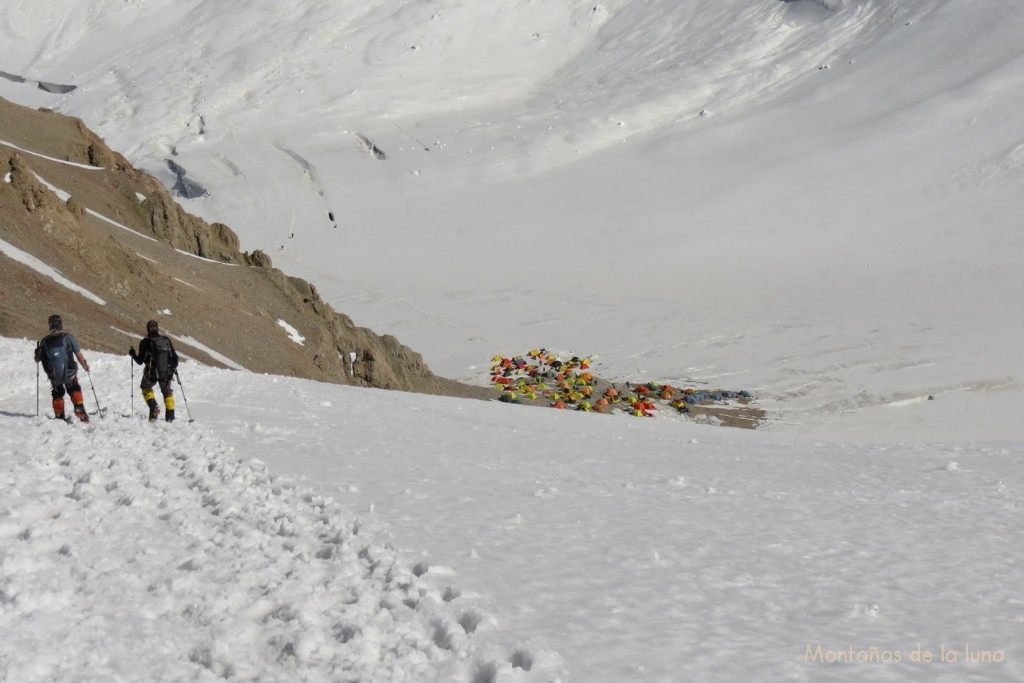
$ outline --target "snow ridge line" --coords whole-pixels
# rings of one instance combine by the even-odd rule
[[[490,680],[506,662],[483,661],[474,634],[481,624],[494,624],[450,586],[442,591],[433,585],[425,563],[406,570],[392,546],[360,535],[360,522],[330,499],[274,475],[259,461],[241,461],[210,432],[125,419],[86,425],[0,414],[0,485],[6,493],[0,523],[0,630],[17,640],[18,660],[0,665],[0,679],[30,681],[89,671],[92,680],[110,679],[138,667],[142,658],[160,680],[179,680],[185,660],[192,677],[212,674],[230,680],[286,680],[297,671],[325,680],[371,680],[387,670],[387,680]],[[64,622],[63,613],[98,613],[87,629]],[[47,652],[39,643],[60,643],[61,652]]]
[[[0,138],[0,144],[1,144],[27,154],[40,158],[81,169],[90,170],[108,170],[103,167],[99,167],[61,159],[23,148]]]

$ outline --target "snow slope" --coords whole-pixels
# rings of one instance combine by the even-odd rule
[[[394,393],[183,365],[177,423],[147,424],[131,391],[128,359],[87,351],[94,385],[84,387],[91,411],[97,396],[108,417],[70,426],[46,419],[45,377],[41,417],[36,417],[29,340],[0,340],[0,635],[0,680],[9,681],[538,681],[1016,681],[1024,677],[1021,496],[1024,491],[1024,450],[1020,443],[836,445],[804,437]]]
[[[0,340],[0,643],[0,678],[5,680],[734,681],[1016,681],[1024,678],[1021,495],[1024,484],[1022,251],[1024,17],[1011,0],[624,1],[551,3],[370,0],[358,3],[179,0],[7,0],[0,8],[0,71],[30,80],[0,79],[0,97],[81,117],[138,165],[173,183],[169,157],[211,192],[186,208],[237,228],[245,249],[266,249],[280,268],[313,281],[331,303],[374,331],[395,333],[442,375],[482,382],[490,357],[540,347],[596,356],[595,372],[617,380],[652,379],[754,391],[773,419],[768,431],[751,433],[668,421],[596,416],[356,389],[184,365],[183,378],[196,423],[148,424],[115,416],[140,410],[124,359],[86,352],[108,419],[68,427],[36,416],[28,340]],[[65,95],[36,89],[38,81],[79,86]]]
[[[362,680],[366,681],[493,680],[497,672],[512,670],[517,650],[494,646],[494,619],[449,582],[449,577],[413,557],[402,557],[387,538],[365,531],[359,517],[316,489],[278,476],[245,445],[242,458],[217,434],[225,425],[186,422],[191,409],[179,391],[181,423],[149,425],[139,405],[132,420],[132,399],[100,403],[109,410],[86,426],[49,419],[48,381],[43,377],[42,418],[31,411],[29,374],[24,369],[32,344],[3,340],[3,372],[20,396],[3,400],[0,468],[2,479],[0,611],[0,681]],[[92,362],[97,383],[130,372],[119,359],[107,356]],[[543,663],[545,652],[530,654],[531,662]],[[94,411],[99,391],[87,402]]]
[[[0,70],[34,80],[23,84],[0,79],[0,95],[83,117],[135,163],[174,183],[164,160],[173,157],[211,196],[186,202],[189,210],[236,227],[246,249],[264,248],[279,267],[315,282],[327,301],[378,332],[394,333],[444,376],[482,383],[487,359],[541,346],[599,356],[601,374],[616,379],[703,383],[755,391],[779,428],[810,430],[830,439],[1020,439],[1022,302],[1024,245],[1019,235],[1024,130],[1021,126],[1024,18],[1010,0],[817,1],[627,0],[553,3],[372,0],[364,3],[65,0],[9,0],[0,13]],[[33,89],[35,79],[79,86],[64,96]]]

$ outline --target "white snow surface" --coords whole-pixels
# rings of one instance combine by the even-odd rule
[[[85,350],[106,416],[88,426],[48,421],[45,379],[37,418],[27,340],[0,339],[0,680],[528,681],[1024,681],[1024,419],[1024,268],[1024,118],[1024,14],[1013,0],[626,0],[549,2],[140,0],[6,0],[0,7],[0,70],[30,81],[0,80],[0,97],[81,117],[131,160],[171,185],[170,157],[210,192],[185,208],[237,229],[244,249],[264,249],[285,272],[309,279],[335,308],[417,350],[439,375],[483,383],[491,357],[539,348],[590,356],[602,377],[752,391],[771,419],[754,433],[663,419],[635,420],[360,389],[183,364],[176,424],[143,422],[126,360]],[[66,95],[43,92],[38,81],[78,86]]]
[[[782,430],[792,425],[830,439],[975,441],[1024,438],[1021,339],[1024,335],[1024,245],[1019,228],[1024,174],[1024,40],[1024,16],[1015,0],[684,0],[465,3],[457,0],[257,3],[239,0],[7,0],[0,9],[0,68],[30,81],[0,80],[0,96],[81,117],[134,162],[171,184],[170,157],[211,194],[185,203],[190,211],[235,227],[246,250],[264,249],[284,271],[309,279],[328,302],[363,326],[396,336],[443,376],[483,383],[487,359],[543,346],[601,357],[600,374],[619,380],[691,382],[754,392]],[[35,81],[78,86],[66,95],[43,92]]]
[[[1021,527],[1024,447],[1019,443],[857,445],[675,422],[537,409],[349,387],[182,364],[175,423],[148,423],[130,389],[129,359],[86,351],[95,385],[84,387],[91,411],[97,397],[107,413],[86,426],[49,420],[44,378],[41,417],[35,414],[30,340],[0,339],[0,537],[0,680],[11,681],[356,681],[1016,681],[1024,674],[1024,534]],[[957,653],[957,661],[911,661],[916,648]]]

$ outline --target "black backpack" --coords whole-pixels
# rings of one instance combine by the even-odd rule
[[[40,343],[41,359],[44,370],[51,381],[63,384],[77,373],[77,365],[70,356],[64,333],[47,335]]]
[[[170,361],[172,349],[171,341],[166,336],[157,336],[151,338],[153,360],[151,368],[160,382],[167,381],[171,379],[173,372]]]

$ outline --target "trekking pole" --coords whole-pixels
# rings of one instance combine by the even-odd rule
[[[174,373],[180,389],[182,394],[182,397],[185,403],[187,413],[189,417],[189,423],[195,422],[193,418],[192,418],[187,399],[177,370],[175,367]]]
[[[130,415],[133,419],[134,415],[134,360],[129,356],[131,370],[130,371],[131,380],[130,381],[130,397],[131,411]]]
[[[36,366],[37,370],[36,379],[36,416],[39,417],[40,405],[40,393],[39,370],[39,364],[37,361]]]
[[[91,371],[87,369],[87,375],[89,378],[90,384],[96,405],[98,414],[103,418],[104,411],[100,404],[91,376]]]

